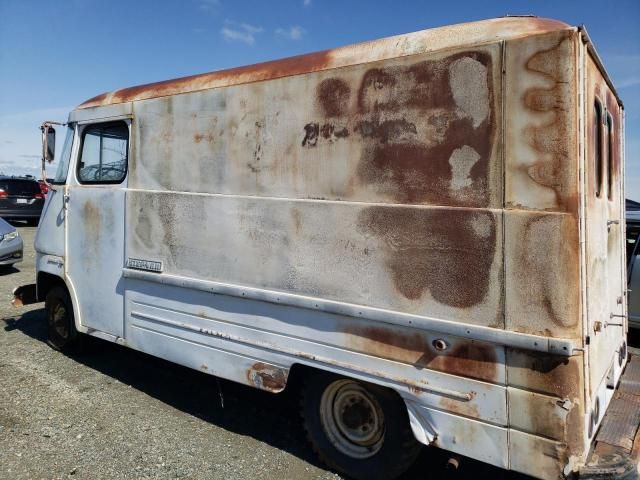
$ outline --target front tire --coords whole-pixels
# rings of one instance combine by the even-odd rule
[[[56,286],[50,290],[46,297],[45,303],[45,307],[48,323],[48,342],[54,349],[65,352],[76,351],[79,349],[81,342],[81,335],[76,329],[72,303],[66,288],[60,286]]]
[[[373,480],[394,479],[406,471],[413,464],[421,450],[421,446],[412,433],[405,404],[398,394],[390,389],[320,371],[308,379],[302,393],[301,409],[307,436],[314,450],[322,461],[335,470],[358,480]]]

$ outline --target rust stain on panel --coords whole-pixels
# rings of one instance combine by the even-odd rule
[[[322,137],[326,140],[333,141],[340,139],[346,138],[349,136],[349,132],[348,128],[334,125],[335,124],[325,123],[320,128],[320,133]]]
[[[285,389],[288,374],[287,370],[276,366],[260,362],[256,362],[251,368],[247,370],[246,374],[248,382],[258,388],[276,393]]]
[[[507,307],[506,311],[507,327],[516,331],[548,336],[576,336],[575,327],[580,320],[579,313],[579,244],[577,219],[571,215],[532,213],[511,213],[506,216],[505,227],[507,241],[505,251],[507,279]]]
[[[496,382],[499,367],[495,347],[480,343],[461,339],[456,339],[448,350],[440,351],[436,350],[426,334],[417,329],[390,327],[363,327],[348,325],[343,331],[347,348],[374,356],[410,364],[418,368],[425,368],[492,382]]]
[[[96,232],[100,230],[100,222],[101,224],[100,212],[96,205],[91,201],[87,200],[84,204],[82,212],[83,218],[83,222],[86,227],[88,231],[96,231]]]
[[[109,94],[102,94],[86,101],[77,108],[87,108],[103,104],[108,99],[110,103],[122,103],[142,99],[157,97],[198,90],[201,84],[203,89],[208,84],[223,80],[232,83],[244,83],[253,82],[303,73],[316,71],[324,69],[330,60],[330,50],[323,51],[245,66],[204,74],[200,74],[121,89]]]
[[[461,308],[468,308],[483,301],[489,290],[491,267],[496,249],[496,221],[493,213],[473,210],[448,210],[402,209],[376,206],[364,209],[359,215],[358,227],[363,233],[376,236],[384,241],[387,259],[386,263],[397,291],[409,300],[418,300],[427,292],[440,303]]]
[[[461,401],[456,399],[446,397],[442,397],[439,402],[439,407],[454,414],[466,416],[476,418],[480,418],[480,413],[477,404],[468,402]]]
[[[527,391],[512,389],[508,389],[508,395],[509,417],[510,427],[562,441],[565,435],[566,419],[569,413],[575,406],[571,401]]]
[[[346,113],[350,98],[351,90],[347,82],[339,78],[328,78],[319,83],[317,90],[317,97],[326,117],[337,117]]]
[[[507,70],[513,74],[506,77],[506,143],[507,147],[506,168],[506,207],[578,213],[578,183],[577,98],[577,76],[575,63],[578,34],[574,31],[562,31],[549,35],[508,43],[507,48]]]
[[[392,66],[369,69],[364,75],[358,90],[358,122],[354,130],[363,137],[363,152],[357,172],[361,182],[367,185],[373,185],[399,203],[424,203],[484,206],[489,205],[489,162],[494,144],[496,128],[491,56],[484,52],[468,51],[436,60],[423,61],[406,66]],[[416,125],[417,119],[427,119],[428,125]]]
[[[99,258],[99,249],[101,248],[102,224],[101,210],[90,200],[86,200],[81,211],[82,219],[82,223],[84,227],[85,236],[82,240],[85,246],[81,251],[82,257],[88,266],[94,266],[96,258]]]
[[[529,70],[545,76],[551,86],[550,88],[532,88],[525,92],[523,101],[529,109],[539,112],[552,114],[550,120],[542,126],[529,126],[525,132],[531,146],[539,155],[539,160],[528,168],[529,177],[538,184],[555,190],[557,207],[564,211],[577,212],[578,198],[576,187],[576,166],[571,160],[575,158],[576,145],[572,141],[575,135],[573,119],[575,115],[571,79],[565,73],[567,63],[575,57],[573,33],[568,33],[552,48],[538,52],[530,58],[526,65]]]
[[[506,352],[509,385],[563,398],[579,398],[582,394],[582,357],[566,357],[508,348]]]
[[[194,142],[197,144],[202,142],[203,141],[209,142],[209,143],[213,142],[214,138],[214,137],[213,133],[204,133],[198,132],[193,135]]]
[[[564,357],[541,353],[507,348],[506,355],[509,386],[543,394],[548,396],[544,401],[553,402],[555,397],[555,405],[541,405],[541,396],[532,394],[528,406],[526,399],[519,410],[528,410],[531,414],[517,413],[529,422],[532,433],[554,438],[562,442],[559,459],[564,462],[572,454],[579,455],[582,450],[584,431],[584,383],[582,357]],[[518,392],[526,397],[527,392]]]
[[[376,119],[359,121],[354,130],[364,138],[372,138],[382,143],[386,143],[392,141],[396,141],[409,140],[416,137],[417,131],[415,123],[407,121],[404,117],[399,119],[380,120]]]
[[[515,471],[534,475],[538,478],[550,480],[566,478],[563,471],[569,459],[569,453],[565,444],[545,438],[517,431],[512,431],[510,437],[509,446],[510,468]]]

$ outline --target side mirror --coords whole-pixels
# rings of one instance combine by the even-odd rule
[[[42,128],[43,134],[43,159],[50,163],[54,160],[55,154],[55,140],[56,134],[55,129],[52,125],[44,124]]]

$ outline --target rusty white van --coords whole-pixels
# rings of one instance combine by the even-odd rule
[[[394,478],[409,467],[424,444],[543,479],[611,473],[635,476],[632,453],[640,412],[640,365],[628,358],[623,207],[623,107],[585,30],[557,21],[531,17],[508,17],[428,30],[266,63],[118,90],[87,100],[69,114],[65,145],[36,237],[37,283],[16,290],[17,301],[46,301],[52,345],[67,350],[86,333],[208,373],[276,393],[285,389],[292,378],[303,377],[302,412],[311,446],[330,467],[357,479]],[[50,159],[55,136],[51,123],[43,124],[44,158]]]

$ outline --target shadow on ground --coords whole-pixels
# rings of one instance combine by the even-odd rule
[[[11,219],[4,219],[14,227],[37,226],[37,219],[35,220],[31,220]]]
[[[307,444],[298,412],[298,401],[299,385],[289,385],[283,393],[276,395],[221,379],[121,346],[89,337],[83,353],[68,356],[75,361],[117,380],[183,412],[235,433],[248,436],[290,453],[314,465],[322,467]],[[523,480],[529,477],[512,474],[466,458],[462,459],[458,471],[447,470],[446,465],[450,455],[441,450],[425,448],[415,465],[401,478],[405,480],[429,478],[434,480],[443,479],[476,479],[481,478]],[[47,342],[47,329],[44,308],[27,312],[19,317],[4,320],[6,331],[17,330],[41,342]],[[220,402],[220,390],[224,400],[224,409]]]
[[[20,270],[15,267],[16,266],[10,265],[0,265],[0,276],[4,276],[19,272]]]

